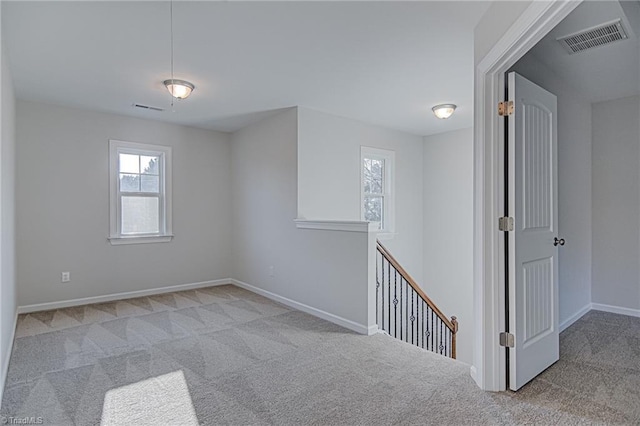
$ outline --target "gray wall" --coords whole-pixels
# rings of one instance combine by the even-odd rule
[[[593,158],[593,275],[592,298],[594,303],[634,309],[640,309],[640,196],[640,97],[636,96],[592,104]]]
[[[297,215],[297,164],[298,122],[297,109],[293,108],[238,131],[232,137],[233,255],[233,276],[242,282],[346,320],[365,328],[374,320],[369,307],[369,252],[373,247],[368,233],[297,229],[294,222]],[[270,266],[274,270],[270,276]]]
[[[423,220],[422,184],[423,169],[422,158],[423,142],[422,137],[304,108],[298,108],[298,216],[309,219],[344,220],[361,221],[361,180],[360,147],[365,146],[395,151],[394,193],[395,209],[395,236],[382,242],[401,263],[406,270],[420,283],[424,281],[422,264],[423,256],[422,236]]]
[[[17,101],[17,242],[19,306],[103,295],[226,278],[231,276],[229,249],[231,238],[229,222],[231,217],[229,184],[230,174],[230,148],[227,134],[108,114],[24,101]],[[175,238],[169,243],[112,246],[107,240],[109,221],[109,194],[108,143],[109,139],[173,146],[173,227]],[[60,283],[61,271],[71,271],[71,283]]]
[[[15,241],[15,147],[16,143],[15,126],[15,100],[12,80],[3,47],[1,51],[1,103],[0,107],[1,123],[0,146],[0,259],[0,402],[1,400],[8,366],[16,316],[17,298],[16,294]]]
[[[456,315],[459,321],[458,346],[458,359],[468,363],[472,363],[473,345],[473,140],[472,128],[434,135],[424,138],[424,274],[425,278],[423,287],[427,294],[441,309],[448,316]]]
[[[591,155],[592,143],[591,126],[591,103],[581,97],[578,91],[572,88],[570,82],[563,81],[551,70],[529,53],[515,65],[513,70],[535,83],[556,95],[558,99],[558,211],[559,215],[558,234],[568,242],[558,250],[559,266],[559,321],[561,325],[571,320],[591,303],[592,226]]]

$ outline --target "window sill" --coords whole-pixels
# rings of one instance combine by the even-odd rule
[[[108,238],[109,242],[113,245],[121,245],[138,244],[161,243],[171,242],[173,235],[163,235],[159,236],[144,236],[116,237],[112,237]]]

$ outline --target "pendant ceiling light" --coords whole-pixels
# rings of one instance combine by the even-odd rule
[[[188,97],[191,93],[194,88],[193,84],[187,81],[175,79],[167,79],[163,83],[174,98],[179,99],[184,99]]]
[[[191,94],[195,87],[193,84],[187,81],[174,78],[174,46],[173,23],[173,1],[170,1],[170,40],[171,44],[170,48],[171,78],[164,81],[163,83],[171,95],[172,97],[172,101],[171,105],[173,106],[173,98],[178,99],[186,99]]]
[[[441,104],[433,107],[432,110],[435,116],[440,119],[448,119],[454,112],[457,107],[455,104]]]

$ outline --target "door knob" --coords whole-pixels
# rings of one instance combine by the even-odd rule
[[[558,239],[557,237],[554,237],[554,246],[559,246],[557,245],[564,246],[565,244],[565,240],[562,238]]]

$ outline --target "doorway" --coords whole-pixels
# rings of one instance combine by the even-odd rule
[[[535,13],[523,14],[517,23],[523,30],[517,36],[511,35],[515,42],[479,65],[477,75],[476,99],[485,113],[485,119],[476,121],[476,181],[485,180],[476,204],[476,231],[481,230],[483,234],[476,233],[476,255],[481,254],[482,264],[476,271],[484,299],[477,305],[480,318],[484,321],[483,347],[480,354],[482,372],[485,376],[476,379],[483,389],[506,390],[506,357],[502,349],[494,350],[501,325],[500,320],[505,318],[505,292],[499,287],[505,283],[504,262],[499,256],[505,247],[496,228],[505,194],[501,189],[504,178],[488,169],[500,163],[500,156],[504,148],[501,144],[503,134],[496,111],[488,107],[494,101],[501,100],[499,88],[503,87],[504,81],[503,73],[512,69],[553,92],[558,87],[549,87],[550,76],[564,70],[552,68],[560,61],[556,58],[545,63],[540,47],[546,42],[559,43],[554,29],[563,30],[561,23],[583,20],[587,7],[611,6],[611,2],[587,2],[581,5],[577,3],[541,5]],[[560,257],[560,319],[558,325],[561,332],[591,309],[610,309],[610,305],[594,304],[591,300],[591,260],[590,245],[592,223],[594,231],[598,228],[595,211],[593,221],[590,215],[592,210],[590,186],[592,171],[583,164],[591,164],[591,146],[584,144],[584,133],[591,133],[590,117],[592,98],[580,92],[581,78],[574,73],[579,96],[566,96],[571,85],[560,83],[559,120],[565,123],[559,139],[560,231],[567,240],[567,249]],[[608,47],[602,47],[568,56],[585,62],[599,50],[596,56],[609,55]],[[602,180],[607,184],[593,189],[594,198],[598,192],[608,194],[620,192],[610,181]],[[640,158],[633,151],[613,150],[618,153],[618,162],[630,158]],[[601,11],[594,14],[601,18],[599,22],[582,22],[582,30],[609,19]],[[605,155],[605,164],[596,166],[598,170],[621,167]],[[623,18],[623,24],[630,34],[640,26]],[[594,145],[594,155],[611,153],[612,150]],[[605,237],[597,238],[595,232],[593,239],[602,247],[607,247]],[[636,286],[626,298],[640,298],[640,292]],[[636,91],[640,86],[638,78],[627,78]],[[594,242],[593,257],[606,258],[607,250],[599,256]],[[592,82],[594,92],[606,85]],[[635,69],[639,69],[636,55],[622,60],[635,60]],[[638,193],[629,201],[637,207]],[[621,235],[622,239],[638,240],[637,234],[632,237]],[[598,197],[599,204],[607,204],[606,197]],[[617,107],[618,117],[625,110],[621,105]],[[537,54],[537,62],[531,59],[530,51]],[[625,119],[637,124],[638,117]],[[605,110],[612,105],[603,105],[598,109]],[[594,166],[593,180],[597,181],[596,170]],[[628,42],[620,41],[618,47]],[[599,226],[600,231],[609,226]],[[596,99],[600,103],[608,100]],[[626,93],[634,94],[627,88]]]

